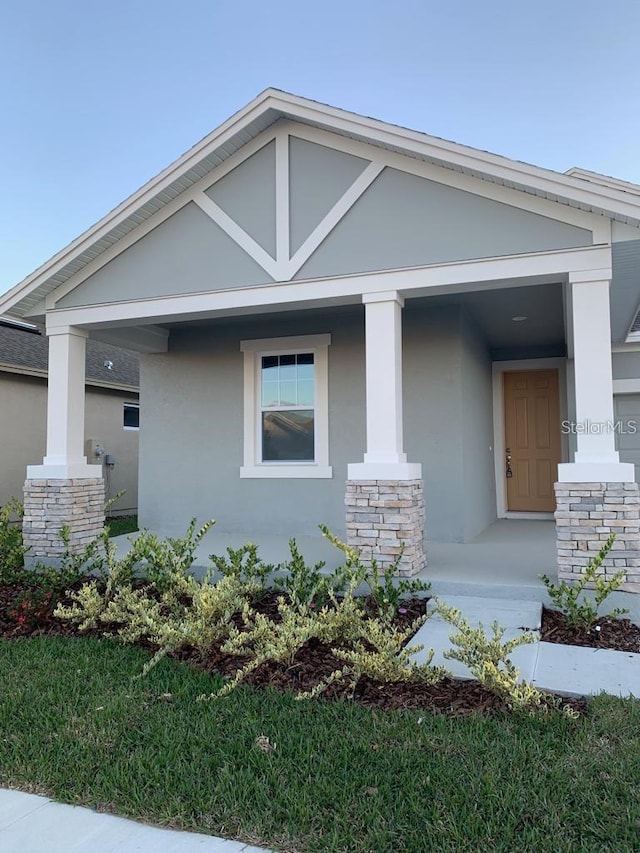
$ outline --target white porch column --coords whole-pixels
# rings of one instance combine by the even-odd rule
[[[345,498],[347,541],[350,546],[357,547],[365,560],[374,560],[380,569],[395,565],[399,575],[412,575],[421,571],[426,563],[424,548],[424,522],[425,514],[421,464],[408,463],[403,448],[402,331],[401,314],[404,301],[396,291],[362,295],[365,307],[366,387],[366,450],[363,463],[349,464]]]
[[[99,535],[104,523],[104,484],[101,465],[89,465],[84,454],[85,354],[87,333],[71,326],[49,330],[49,350],[46,454],[41,465],[28,466],[24,490],[23,540],[28,547],[27,564],[39,561],[56,563],[66,548],[61,536],[62,527],[67,528],[69,535],[68,548],[78,554]]]
[[[405,300],[395,291],[362,295],[365,306],[366,387],[366,418],[367,440],[363,463],[349,464],[348,469],[348,479],[396,479],[405,480],[422,478],[421,465],[408,463],[403,448],[402,340],[402,310]]]
[[[620,463],[618,453],[615,448],[609,292],[609,279],[602,277],[603,271],[597,270],[570,274],[575,386],[576,418],[575,424],[577,447],[573,463],[559,465],[559,482],[632,482],[635,478],[633,464]]]
[[[28,478],[55,478],[102,477],[102,466],[88,465],[84,450],[85,384],[85,357],[87,333],[78,328],[68,327],[49,332],[49,350],[46,454],[41,465],[28,466],[27,473]]]
[[[563,580],[577,580],[612,533],[616,537],[611,551],[600,569],[608,579],[621,570],[625,574],[621,589],[640,593],[640,496],[632,464],[620,463],[615,446],[609,295],[609,270],[595,270],[570,274],[576,420],[575,424],[577,448],[573,463],[558,465],[558,481],[555,485],[558,577]]]

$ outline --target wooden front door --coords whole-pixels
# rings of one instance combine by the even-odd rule
[[[504,468],[507,486],[507,509],[511,511],[544,512],[553,512],[555,508],[554,483],[557,479],[557,466],[560,460],[560,423],[558,370],[533,370],[504,373],[505,439],[506,454]]]

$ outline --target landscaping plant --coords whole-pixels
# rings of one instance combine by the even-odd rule
[[[576,582],[569,583],[563,579],[559,584],[554,584],[545,573],[541,576],[551,600],[563,614],[568,627],[588,632],[599,617],[599,608],[611,593],[620,587],[626,574],[623,569],[608,579],[600,571],[601,565],[609,553],[615,540],[615,534],[612,533],[597,554],[589,562],[583,573]],[[629,612],[625,609],[615,609],[606,614],[606,618],[614,618]],[[594,593],[594,601],[584,594],[587,585],[593,585]]]
[[[492,625],[492,636],[487,636],[482,625],[474,629],[462,616],[460,611],[441,602],[437,602],[437,612],[458,630],[450,638],[454,648],[444,652],[445,658],[461,661],[483,686],[502,697],[513,708],[536,708],[549,699],[547,695],[520,678],[520,672],[508,657],[516,647],[535,642],[537,637],[531,632],[526,631],[514,638],[503,642],[504,630],[496,621]]]
[[[235,577],[244,583],[257,584],[261,587],[266,588],[268,579],[274,570],[274,566],[263,562],[258,554],[258,547],[253,543],[248,543],[237,549],[227,546],[227,556],[210,555],[209,559],[217,570],[225,577]]]
[[[5,505],[0,507],[0,583],[12,583],[22,574],[24,565],[24,556],[27,550],[23,544],[21,522],[23,515],[23,505],[15,499],[11,499]]]
[[[380,618],[390,621],[396,616],[402,600],[419,592],[427,592],[432,585],[417,578],[412,579],[396,578],[402,555],[398,555],[393,563],[381,572],[374,557],[369,565],[365,565],[357,548],[353,548],[342,541],[336,536],[324,525],[320,525],[320,529],[326,538],[345,555],[346,561],[342,571],[349,577],[358,576],[369,588],[369,594],[375,605]]]

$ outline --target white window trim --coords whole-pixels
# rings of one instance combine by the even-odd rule
[[[301,479],[332,478],[333,474],[329,461],[328,398],[328,348],[331,342],[331,334],[248,340],[240,341],[240,348],[244,355],[244,463],[240,470],[240,478],[297,478]],[[292,354],[300,352],[313,352],[315,369],[315,402],[314,407],[315,461],[307,463],[270,462],[260,463],[259,443],[260,439],[258,393],[260,386],[260,365],[262,356]]]

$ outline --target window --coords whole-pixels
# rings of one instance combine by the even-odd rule
[[[328,463],[328,379],[327,358],[330,335],[242,341],[241,349],[244,353],[244,464],[240,472],[242,478],[283,477],[308,478],[328,478],[333,475]]]
[[[139,405],[131,403],[124,403],[123,414],[123,428],[126,430],[139,430]]]

